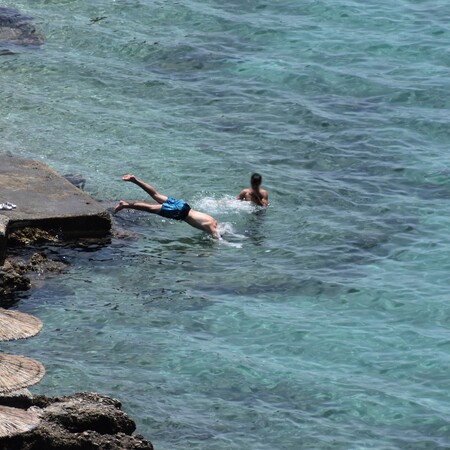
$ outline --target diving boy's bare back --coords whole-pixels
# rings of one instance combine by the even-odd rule
[[[134,209],[160,215],[164,217],[176,220],[184,221],[195,228],[207,232],[215,239],[220,239],[220,235],[217,229],[218,225],[217,221],[212,217],[204,213],[194,210],[186,203],[180,200],[165,196],[156,191],[154,187],[138,179],[133,175],[125,175],[121,178],[125,181],[134,183],[141,188],[155,200],[158,204],[152,204],[141,202],[128,202],[121,200],[114,210],[115,214],[123,209]]]

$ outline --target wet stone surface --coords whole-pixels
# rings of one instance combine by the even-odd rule
[[[141,436],[133,436],[136,427],[134,422],[121,409],[121,405],[118,400],[95,393],[78,393],[69,396],[61,397],[55,397],[20,395],[0,396],[0,405],[25,409],[32,408],[37,412],[40,418],[40,423],[34,430],[15,436],[0,439],[0,450],[70,450],[88,450],[92,449],[101,450],[153,450],[152,444]]]
[[[53,239],[72,239],[80,237],[103,237],[109,234],[111,229],[111,217],[105,208],[70,182],[49,167],[39,162],[0,154],[0,203],[10,202],[18,206],[14,209],[8,210],[0,210],[0,266],[4,262],[7,252],[7,247],[12,243],[28,244],[39,241],[49,242]]]

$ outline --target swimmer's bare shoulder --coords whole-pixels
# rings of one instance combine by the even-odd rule
[[[251,189],[246,188],[248,189],[243,189],[238,195],[235,199],[239,200],[251,201]]]

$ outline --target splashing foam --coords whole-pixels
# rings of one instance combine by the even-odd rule
[[[219,242],[224,245],[236,248],[242,248],[243,244],[240,242],[233,242],[229,239],[241,241],[242,240],[247,239],[247,237],[241,234],[236,233],[234,229],[232,224],[228,222],[221,222],[218,227],[218,231],[221,237],[220,236]]]
[[[218,199],[216,198],[207,196],[199,199],[194,202],[194,208],[212,215],[218,219],[219,223],[218,230],[221,237],[219,242],[224,245],[236,248],[242,248],[242,243],[237,241],[241,241],[248,238],[244,235],[236,232],[232,223],[228,221],[223,220],[224,216],[228,216],[237,214],[239,215],[243,213],[249,214],[255,211],[255,206],[247,202],[238,201],[233,196],[227,196]]]
[[[247,239],[247,237],[246,236],[235,232],[234,228],[232,224],[228,222],[221,222],[220,224],[219,222],[218,230],[221,236],[226,235],[233,238],[242,239]]]
[[[211,215],[218,214],[225,215],[233,213],[239,213],[244,212],[249,214],[255,211],[255,206],[250,203],[237,200],[231,196],[226,196],[219,199],[212,197],[204,197],[194,202],[195,208],[201,211],[204,211]]]

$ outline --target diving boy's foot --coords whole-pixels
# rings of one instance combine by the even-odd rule
[[[136,177],[134,175],[126,174],[128,175],[123,175],[122,178],[123,181],[135,182],[136,181]]]
[[[114,213],[116,213],[120,211],[125,208],[127,208],[130,204],[128,202],[121,200],[115,208],[114,211]]]

